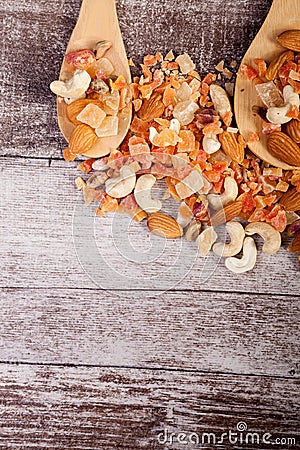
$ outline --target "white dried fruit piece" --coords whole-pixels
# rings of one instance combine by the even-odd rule
[[[75,180],[75,184],[78,190],[82,190],[86,185],[85,181],[80,177],[77,177]]]
[[[199,106],[192,100],[185,100],[187,101],[180,102],[175,105],[173,112],[173,117],[179,121],[182,126],[187,125],[191,123],[194,119],[194,115],[195,113],[199,108]]]
[[[94,130],[99,138],[111,136],[116,136],[118,133],[118,127],[119,121],[118,117],[114,116],[106,116],[99,127]]]
[[[104,185],[104,184],[108,178],[108,176],[105,172],[101,171],[99,172],[97,172],[93,173],[87,181],[87,187],[94,189],[96,189]]]
[[[100,158],[94,161],[92,165],[93,170],[98,171],[104,171],[108,169],[109,167],[108,162],[108,158],[106,157],[104,158]]]
[[[176,184],[175,188],[178,195],[180,199],[184,199],[188,197],[189,197],[196,192],[200,191],[203,186],[204,186],[204,182],[202,174],[197,170],[193,169],[188,176],[183,179],[183,180]]]
[[[94,65],[94,69],[97,70],[101,70],[106,78],[107,77],[108,77],[114,73],[114,67],[110,60],[107,58],[103,58],[105,57],[98,59],[97,61]]]
[[[207,256],[211,250],[212,246],[216,241],[218,237],[218,236],[213,227],[209,227],[205,229],[205,230],[201,232],[196,241],[198,248],[200,256]]]
[[[230,101],[226,91],[220,86],[215,84],[211,84],[210,89],[210,96],[213,103],[216,111],[220,116],[222,120],[226,119],[226,125],[230,125],[229,120],[230,119],[231,121],[231,116],[232,112]]]
[[[238,185],[236,181],[233,177],[227,177],[225,178],[224,185],[224,192],[221,194],[209,194],[208,197],[208,201],[210,206],[215,210],[219,210],[223,207],[232,202],[237,198],[238,194]]]
[[[186,241],[189,242],[195,241],[198,237],[200,233],[201,229],[201,222],[197,223],[194,219],[189,225],[186,231],[185,236]]]
[[[266,116],[268,121],[274,124],[283,124],[287,123],[293,119],[287,116],[292,106],[295,106],[299,108],[300,101],[299,100],[299,95],[295,91],[293,87],[288,85],[283,88],[284,105],[276,107],[270,107],[267,112]]]
[[[244,241],[243,248],[243,255],[241,259],[235,258],[237,257],[232,257],[225,259],[225,266],[231,271],[238,274],[247,272],[253,269],[256,263],[257,255],[257,249],[254,240],[250,237],[246,237]]]
[[[89,86],[91,81],[91,78],[87,71],[81,70],[76,70],[71,78],[67,81],[54,81],[50,84],[50,88],[53,93],[59,96],[66,98],[70,98],[72,99],[79,98],[84,95]]]
[[[106,116],[106,113],[98,106],[92,103],[90,103],[77,115],[76,119],[83,123],[87,124],[93,128],[98,128],[101,124]]]
[[[221,147],[221,145],[218,139],[217,135],[211,134],[205,134],[203,138],[202,145],[205,152],[210,155],[218,151]]]
[[[105,186],[107,194],[114,198],[121,198],[126,196],[130,194],[133,190],[135,186],[136,182],[136,175],[133,169],[128,166],[121,166],[120,173],[118,177],[111,178],[106,181]]]
[[[115,91],[110,94],[106,94],[104,97],[104,102],[103,109],[106,113],[108,115],[117,115],[119,110],[120,98],[120,96],[119,91]]]
[[[195,64],[187,53],[185,53],[183,54],[178,56],[175,61],[178,63],[180,70],[182,74],[187,74],[195,69]]]
[[[169,129],[175,131],[176,134],[179,135],[180,129],[180,122],[176,119],[172,119],[170,122],[170,124]],[[181,142],[181,139],[180,140]]]
[[[282,106],[284,102],[283,97],[280,90],[278,88],[273,81],[269,81],[269,82],[255,85],[256,90],[261,100],[267,108],[274,107]]]
[[[171,155],[171,159],[173,167],[176,169],[178,169],[189,164],[189,157],[187,153],[178,153],[174,155]]]
[[[187,82],[183,82],[179,89],[178,88],[175,92],[175,99],[178,103],[179,102],[191,99],[192,90],[188,83]]]
[[[226,230],[229,235],[231,240],[229,244],[219,242],[215,243],[213,247],[213,252],[218,256],[227,257],[231,257],[237,255],[242,249],[245,236],[245,231],[242,225],[238,222],[235,221],[231,221],[226,224]]]
[[[162,209],[162,204],[160,200],[153,198],[151,192],[152,188],[157,181],[155,176],[151,174],[146,174],[138,178],[134,191],[135,200],[142,210],[148,213],[153,213],[158,211]]]
[[[178,212],[177,218],[176,220],[182,228],[184,228],[189,225],[194,216],[193,213],[189,207],[185,202],[182,202],[179,207]]]
[[[274,254],[278,252],[281,246],[281,236],[280,232],[267,223],[261,222],[254,222],[248,224],[245,229],[246,234],[249,235],[257,234],[261,236],[264,240],[264,244],[262,248],[262,251],[267,254]]]

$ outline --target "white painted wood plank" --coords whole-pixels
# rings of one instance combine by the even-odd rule
[[[169,292],[160,297],[151,292],[110,293],[92,290],[1,289],[0,294],[1,299],[0,320],[0,361],[84,364],[115,366],[170,368],[229,373],[299,377],[300,373],[299,330],[299,300],[289,300],[276,296],[266,296],[231,294]]]
[[[284,242],[284,248],[274,256],[262,255],[261,248],[262,241],[258,241],[259,251],[258,263],[253,271],[242,275],[235,275],[225,269],[223,261],[212,255],[208,258],[200,258],[193,243],[171,240],[165,242],[149,233],[146,224],[131,223],[125,216],[116,215],[105,218],[94,217],[94,206],[87,208],[83,203],[82,194],[76,191],[73,182],[78,173],[74,164],[69,165],[63,162],[53,162],[49,169],[47,160],[34,160],[2,158],[0,162],[1,211],[0,234],[1,238],[0,257],[1,274],[0,287],[62,287],[91,288],[97,286],[108,290],[121,289],[156,289],[162,291],[172,288],[181,289],[232,291],[263,293],[279,293],[285,295],[299,295],[299,271],[295,255],[290,254],[286,249],[288,243]]]
[[[258,448],[262,450],[271,448],[292,449],[296,445],[267,445],[262,442],[264,434],[269,433],[268,439],[274,441],[278,438],[290,438],[299,439],[299,387],[295,380],[254,377],[231,377],[220,375],[205,375],[189,373],[126,369],[83,368],[35,366],[14,366],[1,364],[0,369],[1,418],[0,447],[4,448],[92,450],[131,449],[165,449],[200,448],[195,443],[186,445],[178,444],[178,433],[183,432],[189,440],[192,432],[198,435],[201,444],[203,433],[213,433],[219,441],[223,432],[237,432],[237,424],[243,422],[250,433],[257,432],[260,442],[257,446],[246,444],[246,432],[242,436],[242,444],[230,444],[227,437],[223,444],[213,445],[213,441],[207,444],[208,437],[204,436],[204,444],[201,448],[238,449]],[[164,444],[164,429],[169,440],[168,444]],[[174,432],[171,446],[169,435]]]

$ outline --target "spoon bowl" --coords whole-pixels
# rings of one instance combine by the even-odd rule
[[[131,81],[131,76],[129,66],[123,41],[118,21],[115,0],[83,0],[79,16],[66,50],[66,54],[73,51],[86,48],[93,49],[99,41],[110,41],[112,45],[105,55],[112,63],[117,75],[123,75],[128,85]],[[90,157],[100,157],[119,147],[127,133],[131,122],[132,110],[131,104],[129,104],[118,114],[119,122],[118,134],[114,136],[99,138],[94,146],[88,151],[84,153],[84,156]],[[68,142],[75,126],[68,118],[66,112],[67,104],[59,97],[57,103],[58,123],[61,131]],[[63,61],[60,74],[61,79],[67,70],[67,64]]]
[[[254,58],[260,58],[269,62],[285,50],[277,41],[277,37],[283,32],[287,30],[300,29],[300,0],[273,0],[273,3],[266,19],[242,60],[243,64],[252,65]],[[260,139],[255,142],[249,142],[247,145],[253,153],[266,162],[276,167],[288,170],[296,168],[287,164],[277,158],[270,153],[267,147],[267,136],[262,133],[262,120],[258,114],[252,110],[253,106],[264,106],[259,98],[253,83],[238,73],[236,82],[234,99],[235,115],[238,128],[247,142],[250,132],[256,132]]]

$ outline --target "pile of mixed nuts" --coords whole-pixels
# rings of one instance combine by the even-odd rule
[[[106,56],[111,44],[107,42],[100,42],[95,50],[85,49],[66,55],[70,76],[65,80],[53,82],[50,88],[67,103],[67,113],[74,130],[64,155],[66,160],[74,160],[77,154],[87,155],[96,145],[99,139],[117,134],[119,113],[132,101],[133,117],[128,134],[119,148],[98,157],[86,159],[77,168],[88,176],[76,178],[76,186],[83,191],[86,204],[98,202],[96,213],[101,216],[108,212],[129,213],[137,223],[146,219],[149,231],[166,238],[179,238],[184,235],[188,241],[196,241],[201,256],[206,256],[211,251],[225,258],[225,266],[234,273],[242,273],[252,269],[258,256],[253,234],[259,234],[264,240],[262,251],[269,254],[277,253],[281,245],[281,233],[287,230],[294,239],[288,250],[300,254],[300,169],[287,171],[267,165],[247,149],[247,143],[234,125],[231,105],[232,83],[225,83],[226,91],[221,85],[224,77],[231,78],[232,72],[218,65],[219,74],[210,73],[201,78],[188,54],[181,54],[176,59],[172,51],[164,56],[160,53],[145,56],[141,67],[142,73],[128,86],[123,77],[114,73],[113,62]],[[299,49],[286,50],[294,54],[278,66],[256,59],[257,70],[248,66],[239,69],[255,82],[267,109],[263,126],[269,137],[270,149],[276,154],[273,137],[282,132],[281,125],[289,122],[284,131],[286,139],[292,139],[297,151],[293,155],[300,158],[296,128],[300,132],[299,99],[300,78]],[[172,197],[179,206],[176,219],[162,212],[163,201]],[[225,224],[231,242],[218,242],[218,227]],[[166,185],[164,195],[159,199],[153,195],[153,186],[157,183]],[[271,81],[267,75],[272,70],[275,74]],[[295,159],[295,166],[300,166],[300,160]],[[300,30],[296,36],[300,44]],[[271,104],[268,97],[276,100]],[[242,257],[236,257],[242,250]]]

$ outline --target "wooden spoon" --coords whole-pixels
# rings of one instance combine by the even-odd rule
[[[241,62],[252,66],[254,58],[261,58],[269,62],[276,56],[286,50],[277,43],[277,38],[283,31],[295,29],[300,29],[300,0],[273,0],[273,4],[265,21],[257,35],[250,46]],[[234,100],[236,121],[239,129],[241,133],[247,141],[250,132],[257,132],[260,138],[258,142],[252,142],[247,145],[251,151],[263,160],[272,165],[285,169],[295,168],[283,162],[278,159],[270,153],[267,147],[267,136],[261,132],[262,124],[262,119],[251,110],[254,105],[263,106],[258,96],[254,84],[242,75],[238,74],[236,83]]]
[[[131,82],[131,75],[118,21],[116,9],[115,0],[83,0],[79,16],[65,53],[86,48],[93,49],[98,42],[106,40],[112,42],[112,47],[105,55],[112,63],[115,69],[115,75],[123,75],[128,84]],[[118,114],[119,120],[119,126],[118,135],[109,137],[99,138],[93,148],[84,154],[86,157],[98,157],[103,156],[119,146],[127,133],[131,122],[132,108],[130,104]],[[66,140],[69,141],[71,135],[75,127],[73,123],[69,121],[66,112],[66,103],[59,98],[57,103],[58,119],[58,124]],[[65,61],[62,64],[60,75],[62,77],[67,68]]]

